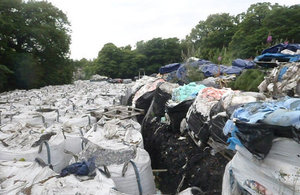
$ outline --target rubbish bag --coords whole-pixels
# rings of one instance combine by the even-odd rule
[[[141,87],[135,94],[132,101],[132,106],[135,107],[136,105],[136,101],[142,96],[146,93],[148,92],[155,91],[156,87],[157,89],[158,84],[164,82],[164,80],[162,79],[156,79],[155,81],[151,82],[148,83]]]
[[[237,132],[237,136],[243,145],[253,154],[259,159],[263,159],[267,155],[270,150],[272,146],[272,141],[274,138],[274,129],[271,129],[269,125],[263,124],[251,124],[245,123],[238,121],[236,121],[236,126],[238,127],[239,131]]]
[[[186,100],[174,106],[167,106],[167,113],[170,119],[171,127],[172,125],[172,130],[175,132],[179,132],[180,128],[180,124],[183,118],[184,119],[185,117],[187,112],[194,101],[194,99],[190,100]]]
[[[209,87],[206,88],[199,92],[197,97],[189,109],[186,116],[190,134],[193,139],[200,145],[202,143],[206,143],[209,137],[209,120],[210,120],[209,116],[212,109],[219,101],[222,97],[232,93],[232,90],[228,89],[217,89]]]

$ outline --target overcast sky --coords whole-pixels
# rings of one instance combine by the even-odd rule
[[[171,37],[177,37],[182,40],[200,20],[205,20],[208,15],[216,13],[229,13],[233,15],[246,11],[249,6],[254,3],[264,1],[252,0],[161,0],[47,0],[67,14],[68,19],[71,23],[72,35],[71,54],[71,58],[76,59],[86,58],[91,59],[96,58],[98,53],[105,43],[111,42],[119,47],[129,45],[134,47],[136,42],[142,40],[146,41],[156,37],[168,38]],[[299,3],[299,0],[270,0],[271,3],[278,3],[281,5],[293,5]]]

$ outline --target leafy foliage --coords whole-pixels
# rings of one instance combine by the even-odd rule
[[[238,76],[237,80],[230,84],[230,85],[233,89],[247,91],[252,91],[257,92],[259,84],[264,80],[264,73],[261,71],[257,69],[250,69],[245,71],[239,76]]]
[[[300,42],[300,5],[296,5],[287,7],[276,4],[273,5],[267,2],[257,3],[250,6],[247,11],[237,15],[238,16],[231,16],[227,13],[210,15],[205,21],[200,21],[186,38],[183,43],[185,47],[188,43],[192,43],[197,57],[208,59],[215,62],[219,54],[228,63],[235,58],[252,58],[259,54],[264,49],[275,43],[286,41],[293,42]],[[269,34],[273,37],[273,43],[267,43],[266,39]]]
[[[1,87],[0,91],[15,88],[23,88],[27,89],[52,84],[63,84],[71,81],[73,69],[69,60],[70,31],[69,27],[70,25],[65,14],[51,4],[44,1],[40,2],[32,1],[24,2],[20,0],[2,0],[0,3],[0,63],[5,65],[13,73],[6,77],[7,87]]]
[[[164,65],[176,62],[181,61],[181,48],[179,40],[176,38],[163,39],[159,38],[155,38],[147,42],[141,41],[136,44],[136,49],[134,50],[129,46],[119,48],[112,43],[105,44],[103,48],[99,51],[97,59],[94,60],[93,64],[86,68],[85,71],[87,75],[98,74],[108,76],[114,78],[132,78],[138,74],[139,70],[144,70],[148,74],[150,74],[158,72],[159,68]]]

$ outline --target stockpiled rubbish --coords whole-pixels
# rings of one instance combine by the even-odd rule
[[[114,182],[101,173],[97,170],[95,171],[93,176],[91,177],[78,176],[74,175],[69,175],[65,177],[61,177],[47,166],[46,167],[40,159],[35,162],[26,162],[0,161],[0,166],[1,176],[0,174],[1,185],[0,194],[7,194],[11,195],[16,194],[32,194],[36,195],[43,194],[63,194],[68,193],[74,194],[78,193],[91,194],[97,194],[100,190],[106,194],[108,194],[115,186]]]
[[[225,171],[223,182],[223,194],[249,193],[252,194],[300,194],[299,172],[300,170],[299,155],[300,143],[299,139],[300,119],[300,98],[284,98],[276,101],[256,102],[247,104],[235,110],[231,117],[231,120],[228,120],[224,128],[224,134],[231,133],[230,144],[231,149],[236,150],[236,154],[228,164]]]
[[[289,96],[300,95],[300,63],[298,62],[296,63],[285,63],[273,69],[269,75],[265,77],[264,81],[258,87],[260,92],[263,92],[268,94],[272,96],[289,95]]]
[[[31,194],[58,194],[73,193],[96,194],[100,193],[107,194],[118,194],[122,193],[133,194],[151,194],[156,193],[149,154],[143,149],[144,145],[141,133],[141,126],[134,119],[136,112],[128,107],[117,107],[109,113],[108,108],[120,103],[119,98],[126,93],[126,89],[133,87],[133,84],[112,84],[105,81],[101,82],[77,81],[73,85],[51,86],[27,91],[23,90],[18,90],[2,93],[0,97],[0,179],[0,194],[14,194],[18,193]],[[92,116],[94,112],[99,115]],[[113,116],[111,112],[116,112]]]
[[[232,66],[218,65],[206,60],[200,59],[201,60],[192,61],[181,64],[181,65],[178,69],[173,71],[174,72],[176,72],[176,78],[185,82],[185,83],[189,83],[191,79],[191,74],[196,71],[199,71],[204,74],[205,77],[211,77],[217,75],[234,75],[232,74],[239,75],[245,69],[251,69],[255,67],[255,63],[252,61],[240,59],[237,59],[232,62]],[[173,78],[171,78],[167,80],[173,80]],[[174,77],[175,75],[174,73],[172,77]],[[172,72],[170,74],[172,75]]]
[[[208,193],[221,193],[223,172],[227,163],[235,154],[227,149],[227,141],[231,135],[223,135],[223,127],[234,111],[234,110],[247,103],[252,102],[263,101],[267,99],[262,93],[234,91],[226,88],[220,89],[198,85],[194,83],[178,87],[173,84],[165,82],[156,88],[152,101],[142,123],[142,132],[145,143],[145,148],[150,154],[152,161],[152,165],[155,169],[166,170],[157,175],[160,187],[163,193],[176,193],[190,186],[195,186],[199,188],[201,192]]]
[[[256,194],[282,194],[299,193],[298,174],[299,170],[298,149],[299,151],[300,99],[285,97],[273,101],[260,92],[246,92],[224,88],[223,79],[210,77],[200,82],[193,82],[182,86],[157,78],[145,76],[133,83],[112,84],[106,81],[97,82],[77,81],[74,85],[52,86],[27,91],[17,90],[0,94],[0,170],[6,174],[0,175],[0,192],[6,194],[20,192],[30,194],[88,193],[96,194],[100,192],[106,194],[153,194],[157,192],[154,181],[154,174],[156,179],[156,185],[162,193],[175,194],[231,194],[237,192]],[[283,82],[282,86],[292,85],[293,95],[297,96],[297,74],[291,74],[298,67],[298,63],[289,63],[277,68],[278,75],[275,82]],[[252,67],[249,61],[236,60],[234,67],[242,66],[246,69]],[[26,179],[22,179],[29,170],[33,170]],[[226,76],[229,80],[235,76]],[[24,174],[17,174],[23,170]],[[12,187],[12,182],[17,184]],[[292,92],[286,92],[289,96]]]
[[[300,44],[290,44],[280,43],[264,50],[262,53],[262,55],[258,56],[254,59],[254,62],[262,66],[267,67],[273,67],[278,66],[280,62],[296,62],[300,61]]]

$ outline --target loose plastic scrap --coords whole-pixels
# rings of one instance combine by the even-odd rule
[[[181,102],[185,100],[192,99],[193,99],[197,96],[198,92],[205,88],[206,88],[203,84],[198,85],[194,82],[192,82],[186,85],[182,86],[181,86],[175,89],[174,90],[172,96],[172,100],[177,102]]]
[[[265,79],[258,87],[259,91],[262,93],[266,93],[273,96],[287,95],[290,96],[300,95],[300,90],[297,89],[300,88],[300,63],[286,63],[281,66],[274,68],[269,75],[265,77]]]
[[[85,161],[73,163],[74,164],[69,165],[63,169],[62,170],[60,174],[60,176],[64,177],[65,176],[70,175],[68,174],[73,174],[81,176],[87,176],[92,172],[94,171],[96,167],[95,166],[95,158],[89,158],[87,162]]]
[[[247,104],[235,110],[231,117],[231,120],[228,120],[223,130],[225,135],[230,132],[233,138],[229,140],[231,149],[235,148],[235,144],[234,140],[238,139],[244,147],[246,147],[253,155],[259,159],[265,158],[268,154],[272,146],[272,141],[277,137],[283,137],[292,138],[300,144],[300,112],[299,108],[300,100],[299,98],[285,98],[280,100],[267,102],[256,102]]]

